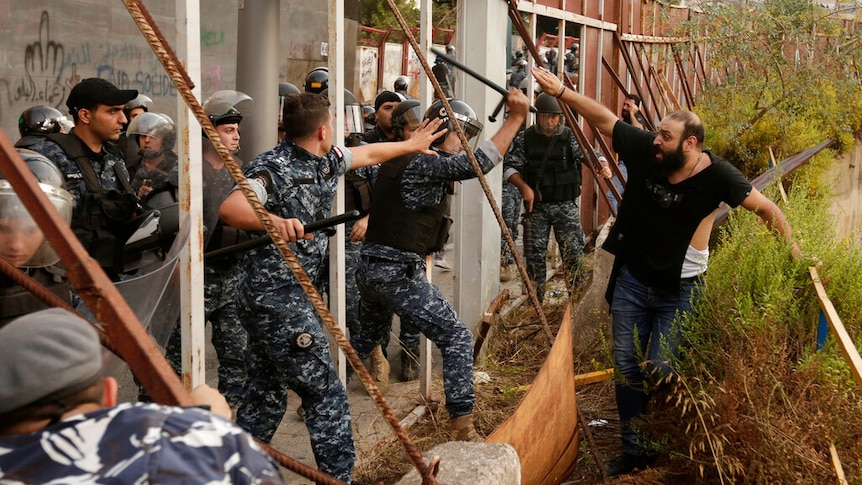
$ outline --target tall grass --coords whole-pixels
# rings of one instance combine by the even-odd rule
[[[745,211],[733,214],[714,241],[704,292],[692,315],[682,323],[685,348],[677,364],[678,374],[660,397],[665,403],[650,418],[646,430],[672,458],[671,467],[676,472],[694,474],[707,481],[719,483],[835,483],[828,447],[834,442],[850,483],[862,483],[862,394],[833,338],[820,351],[815,347],[819,310],[807,266],[816,264],[828,294],[858,348],[862,343],[862,250],[850,240],[836,241],[827,210],[826,187],[811,187],[799,179],[784,208],[806,257],[791,261],[787,244],[773,233],[754,215]]]

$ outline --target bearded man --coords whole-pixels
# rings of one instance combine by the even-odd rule
[[[614,149],[628,164],[629,177],[618,217],[603,247],[616,256],[606,295],[611,306],[614,356],[617,377],[616,396],[621,422],[623,453],[607,465],[608,475],[613,476],[648,467],[653,457],[646,452],[634,424],[641,417],[649,396],[646,387],[671,372],[679,340],[679,331],[674,322],[678,316],[691,311],[702,274],[684,278],[684,263],[690,247],[696,250],[706,249],[716,209],[721,202],[754,212],[774,231],[784,237],[793,256],[798,257],[801,252],[792,235],[791,227],[780,208],[751,185],[740,171],[727,161],[703,149],[705,129],[699,117],[690,111],[674,111],[661,120],[656,133],[645,131],[620,120],[605,106],[565,87],[556,76],[542,69],[534,69],[533,74],[545,93],[552,93],[584,117],[589,124],[606,136],[612,137]]]

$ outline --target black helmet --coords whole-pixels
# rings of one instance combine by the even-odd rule
[[[524,56],[523,52],[520,50],[516,50],[514,54],[515,59],[522,59]]]
[[[344,89],[345,121],[346,132],[351,135],[356,134],[360,134],[364,132],[364,119],[361,105],[350,90]],[[322,96],[328,96],[328,88],[320,93]]]
[[[242,115],[238,105],[247,101],[253,101],[251,97],[244,93],[232,90],[222,90],[214,93],[204,102],[202,108],[207,115],[214,126],[225,124],[241,123]]]
[[[409,99],[398,104],[392,112],[391,119],[392,130],[398,139],[404,139],[404,134],[403,129],[407,127],[414,130],[422,121],[422,116],[420,101],[413,99]]]
[[[476,115],[473,109],[463,101],[456,99],[449,99],[449,103],[454,113],[453,117],[447,113],[442,101],[438,100],[429,107],[425,114],[424,119],[433,120],[439,118],[444,121],[440,129],[446,128],[450,132],[454,132],[453,119],[458,122],[464,131],[468,139],[475,137],[481,132],[483,126]],[[436,143],[442,142],[440,138]]]
[[[294,94],[300,94],[301,92],[294,84],[286,82],[279,82],[278,95],[282,97]]]
[[[38,136],[61,132],[61,120],[66,118],[60,111],[52,107],[40,106],[34,106],[25,110],[19,117],[18,124],[19,132],[21,136],[33,135]]]
[[[39,186],[66,223],[70,221],[74,202],[72,196],[64,187],[64,177],[56,165],[40,153],[24,149],[18,149],[18,153],[39,182]],[[17,225],[11,226],[9,230],[32,234],[40,229],[16,193],[8,180],[0,180],[0,219],[18,221]],[[16,266],[29,268],[49,266],[57,262],[59,258],[46,239],[29,239],[33,242],[22,252],[17,250],[14,254],[3,254],[9,257]]]
[[[320,93],[328,88],[329,71],[327,67],[317,67],[307,74],[304,84],[304,88],[305,92]]]
[[[538,113],[551,114],[562,114],[563,111],[555,97],[546,93],[540,93],[536,101],[535,106]]]
[[[395,91],[407,91],[409,84],[409,77],[402,75],[398,76],[394,82],[394,87],[393,85]]]
[[[279,98],[278,121],[278,126],[280,130],[282,126],[282,121],[284,104],[285,98],[290,95],[298,94],[302,93],[294,84],[286,82],[280,82],[278,92]]]

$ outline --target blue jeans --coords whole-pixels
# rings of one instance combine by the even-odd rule
[[[679,339],[679,329],[674,323],[679,315],[692,310],[692,299],[696,297],[697,284],[693,281],[681,281],[679,294],[675,297],[659,293],[654,289],[641,283],[623,266],[617,279],[613,294],[612,313],[613,353],[618,381],[615,387],[617,403],[621,422],[623,451],[633,455],[644,455],[644,449],[638,442],[638,433],[632,421],[640,417],[645,410],[648,399],[647,386],[670,373],[672,369],[672,361],[677,355]],[[647,361],[642,366],[642,359]]]

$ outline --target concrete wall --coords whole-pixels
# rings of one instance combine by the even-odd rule
[[[0,127],[14,141],[18,139],[17,118],[24,109],[39,104],[53,106],[66,113],[65,101],[71,87],[83,78],[98,77],[110,80],[120,87],[137,90],[155,100],[153,110],[175,116],[177,101],[176,89],[120,1],[112,0],[0,0]],[[327,64],[327,58],[321,54],[321,44],[327,41],[328,2],[307,2],[299,0],[281,0],[281,55],[279,68],[280,78],[301,87],[306,73],[314,67]],[[201,4],[201,89],[204,99],[217,89],[235,89],[237,36],[238,0],[203,0]],[[170,44],[175,45],[175,6],[173,0],[147,0],[146,6]],[[356,18],[359,0],[346,0],[346,38],[354,38],[357,30]],[[345,62],[348,70],[346,82],[351,90],[357,83],[355,53],[351,48]]]

